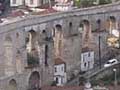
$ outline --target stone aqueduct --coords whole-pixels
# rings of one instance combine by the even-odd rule
[[[0,90],[27,90],[28,88],[35,87],[40,87],[44,85],[50,84],[51,81],[53,81],[53,73],[54,57],[60,57],[66,62],[67,68],[68,76],[70,75],[69,71],[74,70],[75,66],[79,67],[80,65],[80,60],[81,48],[88,46],[89,48],[90,41],[92,37],[92,30],[96,30],[98,29],[108,31],[108,30],[117,29],[119,30],[120,16],[120,5],[118,2],[117,4],[113,4],[109,5],[93,7],[66,12],[63,12],[40,16],[39,15],[33,16],[32,15],[24,17],[15,21],[14,20],[9,22],[5,24],[1,24],[0,27],[0,43],[1,41],[0,48]],[[33,50],[33,56],[35,52],[36,54],[36,47],[38,51],[37,51],[39,59],[39,65],[36,67],[28,67],[27,58],[27,52],[32,52]],[[83,27],[84,31],[82,35],[78,29],[78,28]],[[29,37],[28,43],[27,41],[26,43],[26,38],[28,38]],[[44,55],[47,50],[47,57],[46,54],[44,58]],[[45,61],[46,57],[48,61]],[[28,45],[26,44],[29,43]]]

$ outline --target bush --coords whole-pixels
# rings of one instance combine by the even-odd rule
[[[56,86],[56,81],[53,81],[51,85],[52,86]]]
[[[112,3],[112,0],[99,0],[99,3],[100,5]]]
[[[80,77],[79,80],[79,85],[84,85],[84,84],[86,80],[84,77]]]

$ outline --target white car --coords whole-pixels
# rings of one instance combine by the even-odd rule
[[[118,60],[116,59],[113,59],[109,60],[105,65],[104,63],[104,67],[108,67],[118,63]]]
[[[73,7],[71,4],[67,3],[59,3],[55,4],[52,8],[58,11],[69,11],[77,8],[78,7]]]

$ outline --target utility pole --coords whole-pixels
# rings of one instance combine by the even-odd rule
[[[118,29],[119,35],[118,39],[119,38],[118,42],[119,40],[118,44],[119,42],[119,47],[118,47],[120,50],[120,24],[118,24]]]
[[[100,48],[101,44],[101,39],[100,41],[101,37],[99,33],[99,60],[100,70],[101,68],[101,46]]]
[[[100,33],[101,21],[99,20],[97,21],[98,25],[99,35],[98,39],[100,40],[98,40],[99,42],[98,46],[99,44],[99,60],[100,70],[101,68],[101,38]]]
[[[114,72],[114,85],[116,88],[117,84],[117,69],[114,68],[113,70]]]

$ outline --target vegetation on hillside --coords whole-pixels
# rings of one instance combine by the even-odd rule
[[[75,6],[83,8],[81,7],[87,7],[99,5],[107,4],[112,3],[112,0],[74,0]]]

